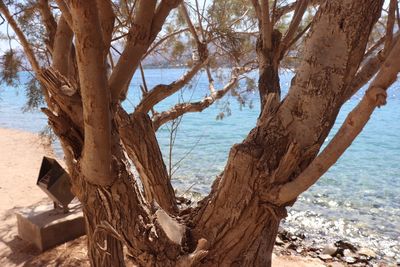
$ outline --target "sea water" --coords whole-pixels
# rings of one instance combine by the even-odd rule
[[[304,233],[310,245],[319,247],[340,240],[347,240],[361,246],[365,246],[374,250],[389,262],[396,262],[400,257],[400,100],[400,82],[390,87],[387,105],[375,111],[366,127],[335,165],[307,192],[303,194],[289,211],[288,217],[282,222],[283,227],[292,232]],[[258,94],[256,91],[246,93],[247,100],[245,105],[240,104],[236,98],[229,94],[224,98],[200,113],[189,113],[184,115],[177,129],[172,152],[171,165],[173,169],[172,181],[178,195],[187,192],[194,198],[206,195],[209,191],[211,183],[224,168],[230,148],[233,144],[241,142],[255,125],[260,110]],[[46,117],[39,111],[23,113],[22,109],[26,101],[22,84],[27,74],[21,73],[21,87],[11,88],[3,85],[0,90],[0,127],[12,128],[34,132],[42,131],[47,122]],[[155,109],[158,113],[167,110],[177,103],[198,101],[210,94],[206,74],[202,73],[194,78],[189,86],[158,104]],[[184,75],[185,69],[145,69],[147,87],[151,88],[160,83],[167,84]],[[132,112],[142,95],[139,87],[142,83],[141,77],[136,75],[132,80],[127,100],[123,104],[127,112]],[[171,124],[166,124],[158,130],[157,135],[166,164],[169,167]],[[346,116],[359,101],[365,90],[361,90],[344,105],[330,134],[326,140],[325,145],[338,129]],[[293,74],[283,72],[280,76],[283,95],[286,94]],[[61,147],[55,143],[55,149],[58,155],[62,156]],[[221,120],[215,119],[223,110],[226,116]],[[246,85],[242,82],[237,91],[245,90]],[[216,82],[217,89],[223,86],[223,82]],[[224,72],[228,80],[230,73]]]

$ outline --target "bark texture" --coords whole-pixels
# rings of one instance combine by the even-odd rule
[[[140,175],[143,185],[146,199],[150,203],[155,202],[166,211],[173,214],[177,213],[178,210],[176,201],[174,191],[170,183],[168,173],[159,148],[153,127],[152,122],[147,114],[143,113],[136,113],[129,117],[121,108],[119,111],[119,130],[124,144],[128,153]]]
[[[52,68],[41,69],[26,39],[4,3],[0,0],[0,10],[10,22],[22,44],[35,72],[46,90],[49,108],[43,110],[56,134],[60,137],[72,181],[74,192],[82,203],[87,223],[89,254],[92,266],[124,266],[123,247],[128,251],[130,261],[139,266],[270,266],[273,247],[280,221],[286,216],[286,207],[296,202],[296,197],[315,181],[326,168],[324,164],[334,162],[339,155],[335,148],[345,148],[356,136],[376,106],[384,103],[385,91],[399,71],[398,61],[392,59],[400,54],[398,41],[387,47],[394,47],[392,53],[359,107],[352,113],[328,152],[315,157],[330,130],[343,103],[358,80],[354,78],[362,61],[370,32],[380,15],[383,0],[368,0],[362,1],[340,0],[325,1],[316,14],[304,45],[301,63],[292,81],[288,95],[281,102],[278,71],[280,62],[293,40],[307,5],[318,2],[301,0],[270,13],[268,1],[252,1],[261,26],[261,32],[256,49],[259,66],[259,88],[262,108],[256,125],[242,142],[233,146],[224,170],[213,183],[211,193],[195,208],[179,209],[154,131],[162,124],[187,112],[201,111],[226,94],[239,80],[239,73],[233,73],[231,81],[224,87],[198,102],[177,104],[171,110],[155,115],[151,121],[148,113],[156,104],[179,90],[208,63],[208,52],[180,79],[168,85],[158,85],[148,92],[132,114],[128,114],[119,103],[126,95],[127,86],[142,58],[156,37],[170,12],[182,2],[177,0],[138,0],[125,47],[109,79],[106,70],[106,60],[111,43],[114,18],[111,1],[103,0],[78,1],[56,1],[62,13],[55,31],[48,9],[43,9],[44,20],[48,21],[48,31],[54,38]],[[285,34],[273,29],[274,23],[284,10],[294,10],[294,18]],[[189,25],[191,33],[197,36],[197,44],[207,51],[206,43],[200,43],[196,27]],[[131,173],[130,160],[138,170],[141,187]],[[372,61],[371,69],[376,69],[378,63]],[[368,77],[374,71],[366,71]]]
[[[234,146],[231,150],[226,168],[220,178],[214,185],[212,195],[205,200],[194,221],[195,226],[194,235],[197,239],[203,237],[210,243],[210,252],[202,262],[204,266],[227,266],[232,265],[253,266],[270,265],[270,253],[258,253],[262,251],[268,252],[272,250],[273,242],[264,236],[274,237],[280,220],[285,216],[285,206],[293,203],[293,200],[283,203],[276,202],[277,195],[276,190],[283,184],[295,179],[316,155],[323,141],[331,128],[342,103],[341,99],[347,87],[354,76],[364,53],[369,33],[379,16],[382,1],[355,2],[351,1],[329,1],[324,4],[318,12],[305,45],[303,60],[293,81],[288,95],[280,105],[265,105],[259,120],[257,127],[253,129],[243,143]],[[267,97],[266,102],[274,103]],[[272,94],[270,98],[277,97]],[[329,37],[325,32],[330,32]],[[332,38],[337,42],[331,42]]]

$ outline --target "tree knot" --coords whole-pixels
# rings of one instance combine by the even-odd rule
[[[372,103],[378,107],[380,107],[386,104],[387,93],[386,90],[380,87],[374,86],[372,86],[366,93],[367,99]]]
[[[259,203],[262,204],[265,209],[271,214],[274,219],[278,222],[284,218],[288,217],[287,216],[287,211],[285,206],[280,206],[273,203],[269,201],[264,200]]]

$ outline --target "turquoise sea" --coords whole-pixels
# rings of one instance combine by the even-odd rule
[[[314,246],[321,246],[339,240],[347,240],[353,243],[371,248],[387,261],[394,262],[400,259],[400,83],[396,82],[389,91],[388,104],[375,112],[364,130],[342,157],[311,189],[303,195],[289,211],[289,215],[283,223],[283,227],[292,232],[305,234],[307,242]],[[259,111],[258,93],[247,93],[248,102],[253,104],[242,106],[232,95],[227,97],[200,113],[186,114],[179,125],[172,151],[172,165],[174,165],[173,183],[179,194],[187,193],[196,199],[208,193],[213,180],[223,169],[231,146],[243,140],[249,131],[255,124]],[[33,132],[41,131],[46,125],[46,117],[38,111],[23,113],[22,109],[26,100],[23,88],[12,88],[2,85],[0,89],[0,127],[18,129]],[[167,109],[179,101],[196,101],[208,94],[207,76],[203,73],[193,79],[190,87],[184,89],[183,93],[177,93],[155,107],[157,112]],[[146,81],[149,88],[159,83],[169,83],[184,73],[185,69],[145,69]],[[128,112],[133,110],[141,95],[139,87],[142,78],[135,76],[132,82],[128,100],[123,103]],[[325,142],[329,141],[348,113],[358,102],[363,93],[362,90],[344,105],[331,133]],[[170,124],[159,129],[157,134],[165,159],[166,165],[169,165]],[[292,73],[281,73],[281,87],[285,95],[292,77]],[[229,107],[231,115],[221,120],[216,119],[217,115]],[[54,146],[59,156],[63,156],[60,148],[56,142]],[[21,72],[21,81],[24,82],[25,74]],[[242,83],[240,88],[246,87]]]

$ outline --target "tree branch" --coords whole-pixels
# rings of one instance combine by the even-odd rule
[[[388,16],[386,30],[386,37],[384,49],[384,53],[387,54],[391,51],[388,51],[392,45],[393,37],[393,30],[396,18],[396,6],[397,0],[390,0]]]
[[[288,29],[286,32],[285,36],[284,36],[280,45],[280,54],[284,54],[286,50],[287,50],[289,45],[293,39],[298,28],[301,22],[303,16],[309,4],[309,0],[298,0],[297,3],[295,11],[292,19]]]
[[[133,162],[140,176],[143,186],[146,198],[149,203],[157,202],[159,206],[169,213],[174,214],[178,211],[174,191],[170,182],[167,170],[163,160],[162,156],[151,121],[147,114],[141,113],[136,113],[130,116],[120,107],[118,110],[117,122],[121,138],[129,156]]]
[[[97,34],[101,31],[101,26],[97,9],[93,8],[96,4],[96,0],[87,0],[85,1],[70,1],[70,8],[73,21],[73,27],[76,38],[76,45],[78,66],[80,85],[83,107],[84,127],[84,144],[83,155],[81,161],[81,168],[85,179],[91,183],[104,186],[112,183],[114,176],[111,176],[111,123],[109,106],[110,102],[105,63],[103,59],[104,43],[101,35]]]
[[[198,5],[198,0],[195,0],[196,10],[197,15],[198,19],[199,28],[201,35],[203,39],[203,41],[206,39],[205,32],[202,25],[202,15],[200,14],[199,3]]]
[[[114,28],[115,15],[114,14],[112,5],[111,0],[96,0],[98,11],[99,9],[99,15],[101,26],[104,45],[104,58],[106,58],[108,54],[111,44],[112,35]]]
[[[158,41],[153,44],[144,55],[142,58],[142,60],[148,56],[150,54],[159,46],[164,42],[170,38],[181,33],[185,32],[189,30],[189,28],[184,28],[165,35],[166,36],[161,37]]]
[[[200,43],[200,40],[196,31],[195,27],[194,27],[189,15],[186,7],[184,2],[182,2],[182,4],[180,6],[180,11],[182,14],[187,24],[192,35],[196,42],[196,43]]]
[[[384,45],[385,39],[386,41],[386,36],[384,36],[382,37],[372,45],[370,46],[364,56],[364,59],[369,59],[367,58],[374,53],[383,43]]]
[[[128,39],[125,47],[110,77],[109,82],[112,97],[112,101],[116,101],[125,99],[129,83],[143,55],[149,47],[149,43],[151,32],[151,26],[154,15],[154,11],[156,6],[156,0],[138,0],[136,14],[133,19],[133,22],[128,34]]]
[[[361,101],[349,114],[341,127],[328,145],[296,179],[283,185],[278,192],[277,201],[279,205],[292,201],[312,185],[334,164],[351,144],[359,134],[368,121],[375,108],[386,104],[386,90],[397,80],[397,75],[400,71],[400,60],[397,59],[400,57],[400,41],[398,40],[380,70],[376,77],[369,87]]]
[[[64,0],[55,0],[55,1],[57,4],[66,21],[72,30],[73,26],[72,17],[69,9]]]
[[[257,17],[260,22],[261,22],[262,19],[261,8],[259,4],[258,0],[251,0],[251,2],[253,6]]]
[[[175,119],[189,112],[200,112],[212,105],[215,101],[220,99],[226,95],[236,84],[240,80],[239,75],[240,73],[247,72],[251,70],[251,68],[235,68],[233,71],[232,76],[229,82],[221,89],[214,92],[209,96],[200,101],[196,102],[188,103],[183,103],[177,104],[169,110],[161,113],[154,116],[153,121],[154,128],[157,132],[158,128],[167,122]]]
[[[120,58],[111,75],[109,82],[113,101],[124,100],[128,89],[129,83],[139,64],[143,56],[160,31],[169,13],[180,4],[182,0],[164,0],[155,8],[157,1],[151,0],[141,0],[138,4],[137,12],[134,18],[134,22],[129,32],[127,44]]]
[[[144,97],[136,108],[135,113],[137,112],[146,113],[153,107],[164,99],[178,91],[184,87],[201,69],[207,62],[209,60],[204,60],[206,61],[201,61],[196,63],[192,68],[181,77],[179,79],[168,85],[162,84],[156,86],[147,94]]]
[[[181,0],[162,0],[160,4],[157,7],[152,24],[151,28],[150,43],[152,43],[155,39],[158,34],[161,30],[164,23],[166,19],[172,10],[178,7],[183,1]]]
[[[359,90],[378,72],[386,57],[385,55],[388,55],[393,47],[394,44],[398,41],[400,37],[400,33],[398,31],[393,38],[392,46],[387,49],[391,49],[387,53],[383,53],[383,50],[379,52],[373,57],[369,58],[363,65],[354,78],[351,84],[348,88],[346,95],[345,93],[344,101],[347,101],[349,99]]]
[[[38,3],[39,10],[42,18],[43,23],[46,29],[49,46],[52,50],[53,48],[55,35],[56,35],[57,24],[51,11],[49,7],[49,5],[48,0],[39,0]]]
[[[30,64],[33,70],[38,77],[40,74],[40,67],[38,62],[35,56],[31,46],[27,40],[24,34],[9,11],[7,7],[4,3],[3,0],[0,0],[0,11],[4,16],[10,25],[17,36],[20,42]],[[51,108],[52,104],[48,92],[43,87],[42,91],[45,97],[47,103]]]
[[[277,8],[275,13],[273,14],[274,18],[274,22],[276,23],[282,16],[295,10],[299,1],[303,1],[302,0],[298,0],[298,1],[288,4],[288,5]],[[309,6],[312,5],[316,5],[321,3],[323,1],[321,0],[309,0]]]
[[[273,26],[271,23],[269,9],[269,0],[261,0],[261,32],[263,48],[266,49],[271,49],[272,45],[272,34]]]
[[[70,60],[71,52],[72,47],[73,33],[70,27],[66,21],[63,15],[61,15],[59,21],[55,38],[53,50],[53,68],[60,72],[63,76],[68,77],[69,71],[69,65],[71,64]]]

